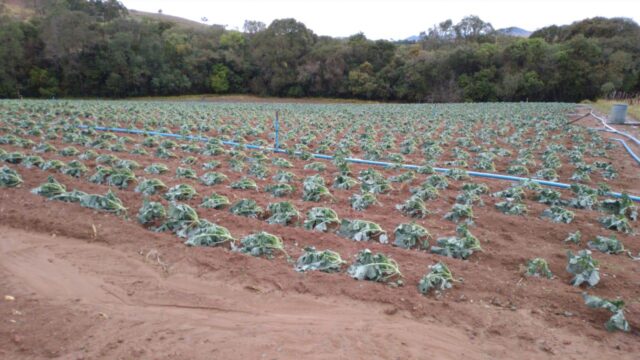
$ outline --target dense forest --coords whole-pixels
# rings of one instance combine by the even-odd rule
[[[490,24],[475,16],[468,16],[457,23],[447,20],[422,33],[419,41],[407,43],[367,39],[362,33],[345,38],[334,38],[316,35],[302,23],[292,19],[275,20],[270,25],[255,21],[246,21],[243,31],[228,30],[217,25],[188,26],[160,18],[134,16],[116,0],[24,0],[22,5],[28,8],[27,16],[18,16],[0,1],[0,97],[122,97],[211,93],[246,93],[266,96],[355,98],[415,102],[490,101],[578,101],[595,98],[616,91],[635,93],[640,92],[640,26],[628,18],[592,18],[564,26],[551,26],[538,30],[528,38],[517,38],[499,34]]]

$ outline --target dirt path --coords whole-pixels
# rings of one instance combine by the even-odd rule
[[[387,315],[383,306],[330,297],[320,298],[296,294],[260,293],[260,289],[238,289],[221,282],[202,280],[187,274],[164,275],[155,265],[156,257],[129,254],[81,240],[58,236],[54,237],[0,226],[0,268],[2,293],[14,296],[16,300],[2,303],[3,318],[15,320],[8,337],[14,345],[1,346],[0,355],[10,358],[36,358],[54,356],[73,359],[80,358],[247,358],[281,359],[286,358],[380,358],[389,359],[426,358],[485,358],[507,352],[507,345],[473,344],[463,331],[418,321],[399,313]],[[53,336],[44,335],[53,330]]]

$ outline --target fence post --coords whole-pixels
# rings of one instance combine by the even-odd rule
[[[279,147],[279,112],[277,109],[275,116],[275,144],[274,149],[276,149],[276,151]]]

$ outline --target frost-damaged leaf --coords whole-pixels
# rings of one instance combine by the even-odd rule
[[[47,198],[51,198],[57,195],[62,194],[66,192],[66,187],[62,184],[57,181],[53,176],[48,176],[47,181],[38,187],[31,190],[32,193],[34,194],[43,196]]]
[[[386,233],[378,224],[368,221],[355,219],[351,220],[343,219],[338,233],[340,235],[356,241],[367,241],[376,239],[383,244],[388,242],[388,238]]]
[[[625,304],[623,300],[609,300],[590,295],[585,292],[582,295],[586,305],[590,308],[601,308],[606,309],[613,313],[609,320],[605,324],[605,328],[609,331],[613,331],[618,330],[626,332],[630,332],[630,327],[624,315],[624,308]]]
[[[338,189],[348,190],[354,187],[360,183],[355,179],[347,175],[342,174],[338,174],[334,179],[332,187]]]
[[[33,156],[28,156],[24,158],[21,164],[23,166],[28,169],[35,168],[40,168],[44,162],[44,160],[42,157],[35,155],[31,155]]]
[[[496,208],[505,214],[510,215],[523,215],[527,213],[527,209],[524,204],[509,198],[505,201],[499,202],[495,204]]]
[[[579,244],[581,240],[581,233],[578,229],[577,231],[573,233],[569,233],[568,237],[563,241],[566,243],[571,242],[569,243]]]
[[[329,208],[320,207],[316,207],[311,209],[307,213],[307,217],[304,223],[304,227],[309,230],[314,230],[324,232],[339,225],[340,221],[335,211]]]
[[[197,173],[192,169],[188,168],[178,167],[176,170],[176,178],[195,179],[193,180],[198,179],[197,177]]]
[[[157,202],[149,201],[145,199],[142,206],[139,210],[137,217],[140,224],[146,224],[154,222],[158,220],[162,220],[167,216],[166,211],[162,204]]]
[[[588,242],[587,244],[590,249],[598,250],[604,253],[611,254],[617,254],[621,253],[625,251],[623,244],[614,236],[610,237],[596,236],[596,239]]]
[[[171,231],[176,233],[179,237],[186,238],[189,231],[193,230],[200,225],[200,219],[195,209],[186,204],[180,204],[170,203],[166,221],[159,227],[153,230],[158,231]]]
[[[359,194],[355,193],[349,199],[349,200],[353,209],[358,211],[362,211],[374,204],[379,204],[374,193],[365,193]]]
[[[286,256],[286,253],[282,239],[276,236],[263,231],[258,233],[249,235],[245,237],[241,240],[241,247],[236,250],[243,253],[247,253],[253,256],[259,256],[264,255],[269,258],[273,257],[275,251],[283,252]]]
[[[300,214],[293,204],[287,201],[283,202],[269,204],[267,210],[270,216],[265,220],[270,224],[289,225],[294,222],[300,219]]]
[[[230,186],[232,189],[251,190],[258,190],[258,187],[256,183],[251,179],[247,178],[243,178],[231,184]]]
[[[430,240],[431,236],[426,228],[414,223],[401,224],[395,229],[394,234],[395,239],[393,245],[407,249],[411,248],[428,249],[429,245],[428,240]]]
[[[85,174],[88,170],[88,168],[82,163],[76,160],[74,160],[66,164],[61,170],[63,174],[78,178]]]
[[[96,168],[96,172],[92,175],[90,176],[88,180],[93,183],[100,184],[104,184],[106,181],[107,177],[114,173],[114,171],[112,168],[103,166],[99,164]]]
[[[79,202],[81,206],[93,209],[98,210],[114,213],[117,215],[125,214],[127,211],[122,202],[110,189],[105,195],[89,194],[81,197]]]
[[[86,193],[75,189],[69,192],[64,192],[60,194],[51,197],[50,199],[59,201],[75,203],[80,202],[83,197],[89,195]]]
[[[168,167],[164,164],[160,163],[153,163],[145,168],[144,172],[151,174],[162,174],[169,171]]]
[[[620,231],[618,232],[628,233],[632,232],[632,229],[628,219],[625,215],[609,215],[599,219],[600,222],[606,229]]]
[[[232,214],[254,218],[258,218],[262,216],[264,209],[258,206],[255,200],[251,199],[241,199],[232,205],[229,209]]]
[[[546,260],[542,258],[535,258],[528,261],[527,264],[527,269],[525,273],[526,276],[545,277],[550,279],[553,278],[553,275],[549,268],[548,264]]]
[[[332,272],[339,272],[342,266],[345,262],[341,257],[339,253],[329,250],[318,251],[313,247],[306,247],[302,255],[298,259],[295,266],[295,270],[301,272],[312,270],[331,273]]]
[[[265,188],[265,192],[268,192],[277,197],[283,197],[292,194],[294,190],[294,187],[288,184],[284,183],[277,183],[279,184],[275,184],[267,185]]]
[[[570,211],[559,206],[553,206],[543,211],[541,217],[546,217],[550,219],[554,222],[561,223],[571,223],[574,217],[574,212]]]
[[[164,195],[165,199],[172,201],[179,200],[188,200],[194,198],[197,194],[196,190],[192,186],[185,184],[179,184],[170,188]]]
[[[42,170],[53,170],[58,171],[62,169],[66,164],[63,162],[59,160],[53,159],[55,160],[49,160],[44,163],[41,167]]]
[[[401,278],[402,276],[397,263],[392,259],[381,253],[374,254],[368,249],[364,249],[359,252],[356,257],[356,261],[349,267],[347,271],[349,275],[358,280],[367,280],[379,282],[386,282],[393,278]]]
[[[462,220],[464,220],[468,222],[472,222],[474,217],[472,207],[469,205],[457,204],[453,204],[451,211],[445,214],[444,219],[452,221],[457,223]]]
[[[610,214],[615,215],[621,215],[626,217],[631,220],[637,220],[638,216],[638,208],[633,202],[630,198],[628,194],[623,193],[619,199],[607,199],[603,200],[600,204],[600,208]]]
[[[452,287],[453,276],[447,265],[441,262],[436,263],[436,264],[429,266],[430,272],[421,279],[418,284],[418,291],[425,295],[432,289],[438,293],[443,291]]]
[[[572,286],[579,286],[586,282],[591,287],[595,286],[600,280],[599,270],[597,266],[598,262],[591,257],[591,250],[581,250],[575,255],[570,251],[567,252],[568,260],[568,264],[566,268],[567,272],[575,275],[571,282]]]
[[[228,229],[219,225],[208,222],[209,221],[202,220],[199,225],[188,233],[188,240],[184,243],[189,246],[218,246],[224,244],[234,244],[235,240],[230,233]]]
[[[201,176],[200,179],[201,183],[207,186],[211,186],[222,183],[228,180],[227,176],[221,173],[217,172],[207,172]]]
[[[230,203],[229,199],[225,196],[215,193],[213,193],[209,196],[204,198],[203,201],[200,206],[206,208],[218,209],[222,209],[227,206],[231,204]]]
[[[161,180],[156,178],[150,179],[142,179],[136,187],[134,192],[140,193],[147,196],[150,196],[167,189],[167,187]]]
[[[329,190],[323,185],[325,184],[324,179],[319,175],[315,175],[306,178],[303,183],[303,200],[308,201],[319,201],[325,198],[331,198],[332,196]]]
[[[133,171],[126,168],[121,168],[110,175],[107,179],[107,185],[114,186],[120,189],[126,189],[130,183],[136,181],[136,177]]]
[[[459,224],[456,229],[457,236],[439,238],[435,241],[437,245],[431,247],[431,252],[439,255],[456,258],[466,259],[476,251],[483,251],[477,238],[470,233],[466,224]]]
[[[413,195],[402,204],[396,205],[396,209],[400,210],[404,215],[415,218],[424,218],[431,213],[428,211],[424,202],[419,196]]]

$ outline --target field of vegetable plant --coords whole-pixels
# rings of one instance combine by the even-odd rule
[[[341,297],[387,306],[384,317],[400,312],[420,321],[426,319],[464,330],[469,339],[487,339],[519,345],[532,354],[561,354],[584,357],[584,349],[626,356],[640,350],[637,339],[640,327],[640,247],[637,236],[640,184],[637,165],[610,133],[600,131],[601,122],[591,117],[569,124],[583,114],[574,104],[551,103],[387,105],[85,101],[0,101],[0,191],[2,195],[1,224],[37,231],[77,235],[74,225],[89,218],[96,238],[96,225],[121,229],[117,243],[157,242],[165,258],[155,257],[171,277],[173,264],[186,258],[226,281],[272,288],[283,293],[311,294],[317,297]],[[524,178],[516,181],[481,176],[477,173],[499,174]],[[279,115],[279,132],[273,130],[276,111]]]

